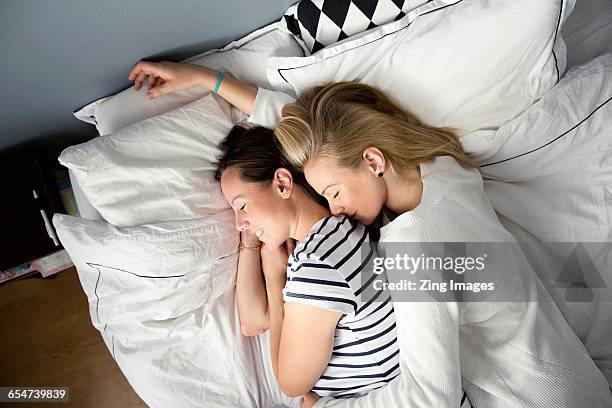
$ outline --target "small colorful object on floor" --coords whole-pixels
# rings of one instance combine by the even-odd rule
[[[34,271],[32,268],[32,262],[28,262],[21,265],[9,269],[4,271],[0,271],[0,283],[20,277],[24,276]]]
[[[66,251],[62,249],[49,255],[4,271],[0,271],[0,284],[15,279],[38,272],[44,278],[48,277],[71,267],[73,264]]]

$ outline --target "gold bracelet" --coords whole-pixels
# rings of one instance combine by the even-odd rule
[[[259,250],[261,246],[261,244],[259,244],[256,246],[247,246],[240,242],[238,247],[239,251],[240,252],[241,252],[245,249],[250,249]]]

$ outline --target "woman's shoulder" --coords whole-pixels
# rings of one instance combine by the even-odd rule
[[[506,233],[497,216],[484,190],[482,178],[478,169],[462,167],[454,158],[448,156],[442,156],[430,163],[421,166],[421,174],[423,178],[423,196],[420,205],[407,216],[403,214],[398,217],[396,225],[390,222],[389,234],[394,240],[398,240],[403,235],[413,241],[443,242],[448,241],[475,241],[493,239],[502,235],[506,238]]]
[[[307,244],[311,247],[318,245],[321,246],[325,245],[342,243],[345,241],[352,242],[363,241],[367,236],[365,226],[358,221],[345,215],[334,216],[332,215],[318,221],[313,227],[310,232],[301,243]]]
[[[262,88],[258,88],[256,97],[251,114],[248,119],[249,122],[253,124],[271,129],[275,129],[282,116],[282,109],[286,104],[295,102],[295,98],[293,96],[277,91],[270,90]]]
[[[434,185],[436,191],[431,191],[436,195],[444,195],[444,193],[454,190],[460,190],[464,196],[475,190],[483,190],[483,183],[481,174],[477,168],[471,168],[461,165],[456,159],[451,156],[440,156],[430,162],[420,164],[421,177],[425,186],[428,183]]]
[[[366,248],[369,244],[369,237],[364,225],[348,216],[329,216],[316,223],[309,234],[297,245],[291,257],[291,262],[294,267],[304,264],[312,265],[316,263],[321,268],[337,269],[343,275],[343,268],[352,268],[356,262],[360,262],[362,248]]]

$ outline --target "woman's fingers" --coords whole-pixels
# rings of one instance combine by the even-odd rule
[[[256,246],[260,244],[260,242],[256,235],[249,229],[248,229],[241,231],[240,236],[241,234],[241,242],[246,245],[249,246]]]
[[[142,85],[146,78],[146,74],[145,73],[141,71],[138,75],[135,80],[135,84],[134,85],[136,90],[140,90],[142,86]]]
[[[295,241],[291,238],[287,240],[285,244],[287,253],[287,256],[291,255],[293,252],[295,248]]]
[[[133,67],[128,76],[128,80],[135,80],[142,70],[141,65],[142,61],[138,63]]]
[[[133,80],[142,73],[149,74],[155,74],[158,69],[156,65],[158,63],[154,63],[146,61],[140,61],[133,67],[128,76],[128,80]]]
[[[166,80],[165,80],[161,77],[157,77],[151,78],[151,75],[149,78],[151,82],[151,86],[147,89],[150,90],[160,86],[167,82]]]
[[[147,79],[147,90],[151,91],[150,90],[156,87],[157,83],[158,83],[160,78],[152,75],[148,75],[150,76]]]
[[[156,85],[156,87],[152,89],[150,89],[147,93],[147,97],[150,99],[154,99],[165,94],[173,91],[172,83],[168,82],[163,83],[165,84],[160,85]]]
[[[134,85],[136,90],[140,90],[145,79],[149,76],[148,82],[149,90],[156,81],[153,80],[156,78],[163,78],[165,75],[165,70],[162,63],[158,63],[145,61],[141,61],[133,67],[128,76],[128,80],[133,80],[136,81]]]
[[[198,75],[203,68],[195,66],[191,64],[183,64],[167,61],[155,62],[139,61],[132,69],[128,77],[129,80],[134,80],[134,87],[137,92],[141,89],[145,80],[147,81],[147,98],[153,99],[170,92],[186,89],[197,83]]]

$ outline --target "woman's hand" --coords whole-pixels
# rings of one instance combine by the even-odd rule
[[[262,246],[261,256],[263,272],[267,279],[272,278],[284,277],[286,281],[286,273],[288,258],[295,248],[295,241],[289,238],[283,245],[275,249],[270,249],[263,245]]]
[[[320,398],[318,395],[312,392],[308,392],[310,393],[304,395],[301,403],[300,408],[312,408],[313,406]]]
[[[131,70],[127,79],[135,81],[135,90],[140,90],[144,81],[147,80],[148,91],[147,98],[153,99],[171,92],[183,90],[198,85],[202,85],[212,91],[216,87],[218,79],[218,72],[198,65],[185,63],[177,63],[168,61],[156,62],[140,61]],[[247,115],[252,113],[258,91],[257,87],[246,84],[233,77],[226,72],[221,79],[217,92],[221,97]]]
[[[208,68],[192,64],[178,63],[167,61],[157,62],[140,61],[132,69],[128,77],[129,80],[135,81],[134,85],[136,90],[140,90],[144,81],[147,80],[148,91],[147,96],[150,100],[170,92],[182,90],[198,85],[204,85],[210,88],[212,82],[216,80],[216,73]]]
[[[257,237],[251,230],[247,229],[240,232],[240,237],[241,241],[245,246],[252,247],[259,246],[261,243]]]

